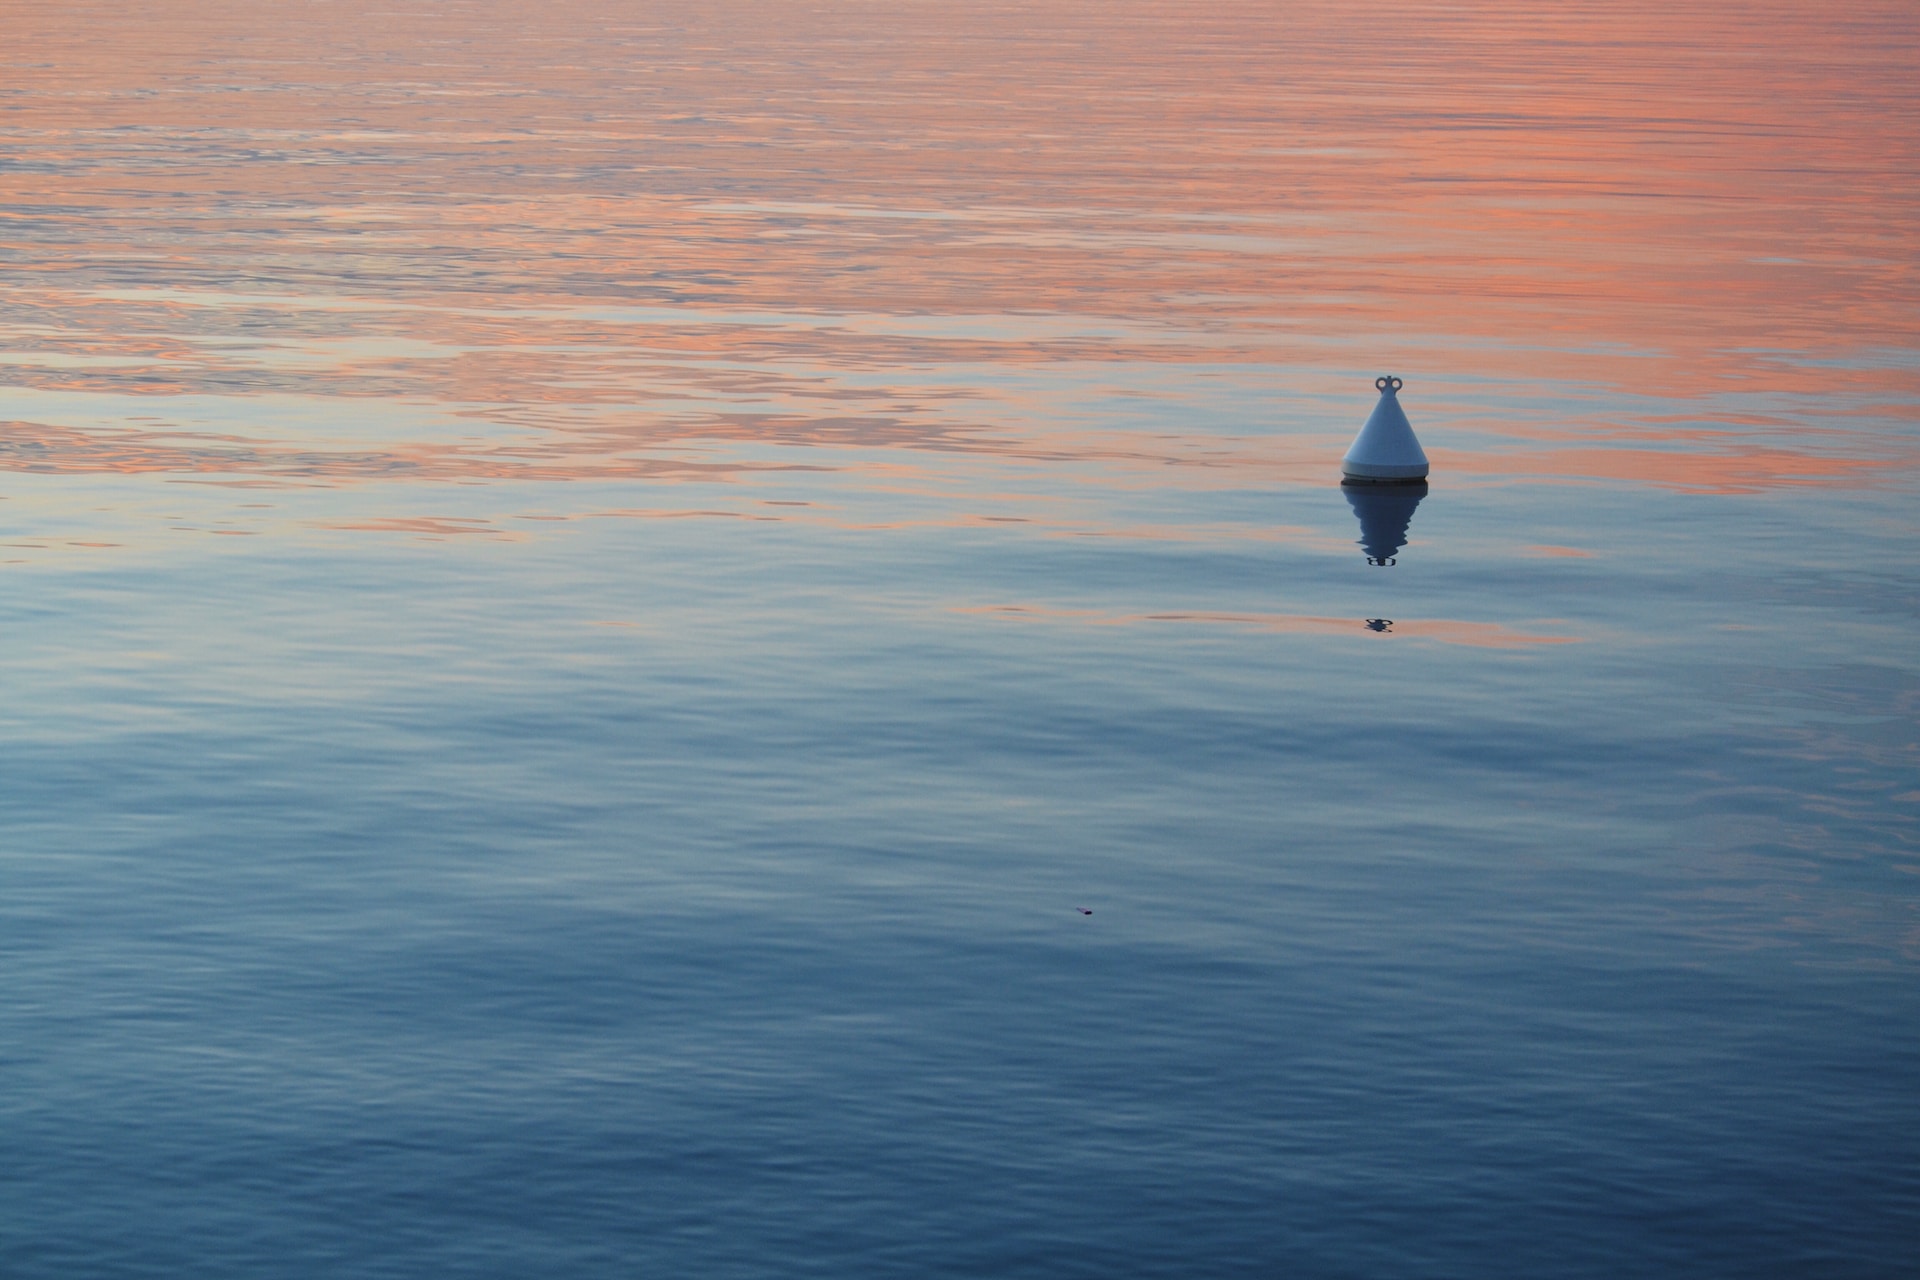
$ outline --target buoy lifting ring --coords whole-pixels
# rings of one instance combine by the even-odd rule
[[[1376,377],[1375,384],[1377,389],[1383,392],[1390,390],[1397,392],[1404,384],[1400,378],[1390,375]]]

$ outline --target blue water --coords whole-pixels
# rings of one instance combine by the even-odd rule
[[[1895,1276],[1909,1273],[1920,1233],[1920,673],[1912,343],[1863,351],[1858,394],[1781,385],[1678,386],[1654,353],[1637,380],[1571,339],[1536,373],[1522,341],[1382,329],[1437,470],[1390,565],[1371,565],[1336,463],[1385,367],[1360,332],[1301,359],[1260,348],[1268,319],[927,307],[806,310],[675,303],[419,298],[339,257],[292,272],[278,252],[161,228],[187,266],[125,265],[96,220],[55,213],[16,254],[66,292],[8,304],[0,370],[0,1072],[0,1273],[12,1277],[1182,1276]],[[469,286],[482,258],[413,241],[382,258]],[[309,300],[231,277],[231,256],[304,279]],[[1608,471],[1588,455],[1624,442],[1656,456]],[[442,381],[437,362],[476,361],[480,392]],[[1122,286],[1076,257],[1060,285]],[[265,196],[233,218],[298,220]],[[889,261],[848,239],[822,257]],[[156,182],[167,209],[212,201]]]
[[[7,601],[5,1177],[9,1269],[27,1275],[972,1274],[1898,1274],[1913,1238],[1920,1026],[1913,976],[1912,800],[1913,680],[1897,577],[1775,549],[1761,568],[1641,555],[1500,565],[1447,548],[1489,536],[1487,504],[1438,488],[1414,517],[1423,542],[1383,574],[1354,551],[1030,541],[1016,534],[798,534],[782,524],[617,521],[531,545],[205,553],[149,567],[40,572]],[[944,596],[1028,596],[1050,583],[1071,601],[1254,607],[1311,595],[1356,617],[1354,640],[1216,624],[1062,625],[942,612]],[[1606,639],[1525,652],[1419,643],[1364,631],[1356,619],[1462,595],[1566,618]],[[1645,538],[1761,544],[1838,521],[1811,499],[1743,517],[1718,498],[1667,498]],[[1623,519],[1614,502],[1507,494],[1498,521],[1600,536]],[[1329,485],[1284,503],[1334,539],[1353,518]]]

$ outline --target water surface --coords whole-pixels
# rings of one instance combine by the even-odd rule
[[[1920,615],[1915,20],[1908,6],[1396,5],[408,4],[192,4],[11,6],[0,77],[0,777],[0,1270],[33,1276],[1330,1276],[1899,1275],[1920,1232]],[[1408,512],[1342,493],[1337,461],[1389,371],[1435,464],[1432,490]]]

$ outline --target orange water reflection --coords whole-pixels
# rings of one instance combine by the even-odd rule
[[[1452,476],[1640,483],[1719,493],[1868,482],[1917,459],[1887,431],[1920,404],[1915,278],[1920,24],[1910,3],[1529,6],[1318,3],[946,5],[604,2],[259,5],[193,0],[126,6],[10,6],[0,192],[11,285],[0,322],[0,469],[256,476],[322,483],[527,479],[730,480],[805,465],[872,480],[907,458],[967,489],[1000,484],[1007,464],[1052,467],[1056,486],[1320,484],[1366,405],[1355,371],[1400,370],[1441,469]],[[376,439],[344,443],[263,411],[237,429],[209,403],[305,399],[350,417],[365,403],[426,406],[475,425],[470,439],[398,420]],[[1152,430],[1149,409],[1237,391],[1211,421]]]
[[[1031,605],[1007,604],[956,608],[953,612],[1018,620],[1096,626],[1126,626],[1148,624],[1222,625],[1285,634],[1314,634],[1352,636],[1363,631],[1381,635],[1411,636],[1461,646],[1506,649],[1579,643],[1579,636],[1527,633],[1501,624],[1454,619],[1366,620],[1297,614],[1188,611],[1144,614],[1114,614]]]

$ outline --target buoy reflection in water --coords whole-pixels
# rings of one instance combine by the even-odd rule
[[[1360,522],[1361,536],[1358,541],[1370,565],[1385,567],[1395,564],[1398,553],[1408,542],[1411,519],[1420,502],[1428,493],[1428,485],[1421,483],[1410,485],[1378,486],[1342,486],[1342,491]]]

